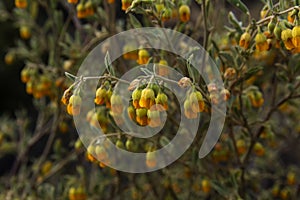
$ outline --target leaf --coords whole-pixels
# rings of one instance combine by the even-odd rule
[[[241,0],[227,0],[227,1],[239,9],[243,12],[248,15],[250,15],[249,9],[247,7]]]
[[[78,78],[76,76],[71,74],[67,72],[65,72],[65,76],[73,81],[74,81]]]
[[[141,28],[142,26],[138,19],[133,15],[131,14],[129,14],[129,17],[130,21],[134,28]]]
[[[239,22],[233,12],[230,11],[228,15],[228,19],[231,24],[236,28],[238,32],[242,33],[243,31],[241,26],[242,26],[241,22]]]
[[[273,10],[273,0],[268,0],[267,4],[269,9],[269,10]]]
[[[189,75],[189,78],[190,76],[195,84],[196,79],[195,81],[195,75],[193,70],[192,69],[191,62],[192,58],[193,60],[194,54],[191,54],[189,58],[187,60],[187,67]]]
[[[233,65],[234,63],[234,59],[231,53],[223,51],[220,51],[219,54],[220,57],[225,58],[228,63],[228,64]]]
[[[227,191],[215,181],[211,181],[212,188],[214,188],[219,194],[223,196],[227,196],[229,193],[229,191]]]
[[[167,137],[163,136],[161,136],[159,142],[162,147],[164,147],[170,143],[170,141]]]
[[[115,72],[111,64],[112,64],[112,60],[111,62],[109,51],[108,53],[108,50],[105,56],[105,66],[109,74],[112,74],[110,75],[115,76]]]

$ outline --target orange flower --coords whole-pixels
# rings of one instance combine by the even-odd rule
[[[286,29],[282,31],[281,34],[281,38],[284,43],[285,46],[287,50],[291,50],[295,48],[295,47],[292,40],[293,38],[292,30],[290,29]]]
[[[165,93],[159,92],[159,93],[156,98],[155,100],[156,104],[160,105],[162,106],[157,106],[158,110],[167,110],[168,108],[168,97]]]
[[[20,37],[25,40],[29,39],[31,36],[31,32],[29,27],[27,26],[21,26],[20,29]]]
[[[255,36],[256,48],[258,51],[265,51],[269,49],[269,45],[266,37],[263,33],[257,33],[256,38]]]
[[[110,4],[112,4],[116,1],[114,0],[108,0],[106,1]]]
[[[75,4],[79,3],[78,2],[78,0],[68,0],[68,3]]]
[[[190,100],[188,99],[186,99],[184,103],[184,112],[185,116],[189,119],[194,119],[198,117],[196,116],[198,116],[196,112],[193,111]]]
[[[191,12],[189,6],[187,5],[181,5],[179,9],[179,15],[180,19],[182,22],[186,22],[190,20],[190,16]]]
[[[255,143],[254,148],[254,153],[258,156],[263,156],[265,154],[265,150],[261,143],[257,143],[259,142]]]
[[[28,0],[15,0],[15,6],[18,8],[22,8],[22,9],[26,8],[28,4],[27,1]]]
[[[300,26],[295,26],[292,30],[292,38],[293,36],[292,40],[293,44],[296,48],[299,48],[300,46]]]
[[[140,107],[150,109],[151,106],[154,105],[155,101],[155,94],[153,90],[154,89],[148,88],[146,88],[142,90],[141,97],[139,101],[139,105]]]
[[[72,95],[69,100],[69,104],[67,106],[67,110],[68,114],[76,116],[77,115],[79,115],[80,111],[80,109],[82,101],[79,95]]]
[[[146,165],[150,168],[154,168],[157,164],[155,152],[149,151],[148,151],[146,155]]]
[[[136,109],[140,107],[139,105],[140,97],[141,99],[142,90],[140,89],[135,89],[132,94],[133,105],[135,109],[136,107]]]
[[[190,102],[192,111],[195,113],[203,112],[204,110],[205,103],[204,105],[204,103],[202,94],[198,91],[194,91],[196,92],[192,92],[189,97]]]
[[[162,59],[161,59],[158,64],[157,70],[157,74],[161,76],[166,76],[170,73],[168,68],[168,64],[166,60]]]
[[[131,5],[132,1],[133,0],[122,0],[122,10],[126,11]]]
[[[101,105],[104,104],[106,98],[106,94],[107,92],[105,88],[101,87],[97,89],[96,94],[96,99],[95,97],[94,101],[97,105]]]
[[[138,124],[142,126],[146,126],[148,123],[147,113],[147,109],[143,108],[138,108],[140,109],[136,109],[136,120]]]
[[[239,42],[239,46],[240,46],[245,49],[247,49],[249,46],[251,37],[249,33],[247,32],[246,32],[242,34],[240,39]]]
[[[79,3],[81,4],[78,4],[76,8],[77,12],[77,17],[80,19],[84,18],[88,15],[87,14],[85,7],[83,3]]]
[[[112,112],[117,115],[118,115],[122,114],[123,110],[123,104],[121,96],[114,94],[111,96],[111,100],[110,98]]]
[[[140,49],[138,53],[138,58],[137,63],[141,65],[147,64],[149,60],[149,58],[150,56],[148,51],[144,49]]]
[[[94,7],[92,1],[87,1],[84,5],[85,13],[86,11],[86,16],[90,16],[94,15],[95,12]]]
[[[159,127],[161,125],[160,112],[156,110],[150,110],[152,109],[148,110],[147,115],[148,119],[148,123],[150,127]]]

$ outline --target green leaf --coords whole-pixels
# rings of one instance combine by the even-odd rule
[[[219,54],[220,57],[225,58],[229,65],[234,65],[234,59],[231,53],[230,52],[220,51]]]
[[[241,0],[227,0],[227,1],[239,9],[243,12],[248,15],[250,15],[249,9],[247,7]]]
[[[269,9],[272,10],[273,10],[273,0],[268,0],[267,4]]]
[[[241,33],[243,32],[242,27],[242,23],[238,21],[233,12],[230,11],[228,15],[228,19],[231,25],[232,24],[235,28],[235,30],[236,28],[238,32]]]
[[[107,51],[106,55],[105,56],[105,66],[109,74],[112,74],[110,75],[115,76],[115,72],[112,65],[112,61],[111,61],[109,52]]]
[[[189,75],[189,76],[193,81],[194,84],[196,80],[195,79],[195,74],[193,68],[192,70],[191,62],[192,58],[193,60],[194,54],[191,54],[189,58],[187,60],[187,67]]]
[[[129,14],[129,17],[130,21],[134,28],[141,28],[142,26],[138,19],[133,15],[131,14]]]

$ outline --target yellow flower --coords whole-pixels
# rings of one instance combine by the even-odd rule
[[[136,109],[140,107],[139,105],[140,97],[141,99],[142,90],[140,89],[135,89],[132,94],[133,105],[135,109],[136,107]]]
[[[66,89],[68,90],[65,90],[63,95],[61,99],[61,101],[64,105],[68,105],[69,104],[69,100],[72,95],[72,92],[70,88]]]
[[[21,71],[21,80],[23,83],[27,83],[30,79],[31,78],[29,69],[25,68]]]
[[[249,98],[253,107],[258,108],[262,106],[264,102],[264,99],[261,92],[259,91],[253,91],[249,94]]]
[[[147,111],[148,123],[150,127],[159,127],[161,125],[160,112],[157,110],[151,110],[151,109]]]
[[[123,58],[127,60],[137,60],[138,58],[138,53],[136,49],[136,46],[133,44],[126,44],[123,48]]]
[[[268,44],[266,36],[262,33],[257,33],[256,38],[255,36],[256,48],[259,51],[265,51],[269,49],[269,44]]]
[[[88,0],[90,1],[88,1],[84,4],[84,8],[86,13],[86,16],[90,16],[94,15],[95,12],[94,7],[92,1]]]
[[[184,112],[185,116],[189,119],[193,119],[197,118],[197,113],[193,111],[190,100],[188,99],[186,99],[184,103]]]
[[[76,116],[77,115],[79,115],[80,111],[80,109],[82,101],[80,96],[78,95],[72,95],[69,100],[69,104],[67,106],[67,110],[68,114]]]
[[[191,12],[189,6],[187,5],[181,5],[179,9],[179,15],[180,19],[182,22],[186,22],[190,20],[190,16]]]
[[[47,161],[42,165],[41,170],[42,175],[46,175],[51,169],[53,164],[51,161]]]
[[[144,49],[140,49],[138,53],[138,58],[137,63],[141,65],[147,64],[150,56],[148,51]]]
[[[204,193],[208,194],[211,190],[211,186],[209,181],[205,179],[204,178],[201,182],[202,189]]]
[[[121,96],[114,94],[111,97],[110,101],[111,103],[111,108],[112,112],[116,115],[121,115],[123,111],[123,104]]]
[[[29,27],[27,26],[21,26],[20,29],[20,37],[25,40],[29,39],[31,36],[31,32]]]
[[[146,88],[142,90],[141,97],[139,101],[139,105],[140,107],[150,109],[151,106],[154,105],[155,101],[155,94],[153,90],[154,89],[148,88]]]
[[[254,153],[258,156],[263,156],[265,154],[265,150],[261,143],[257,142],[256,144],[255,142],[254,149]]]
[[[249,46],[251,37],[249,33],[247,32],[246,32],[242,34],[240,39],[239,42],[239,46],[240,46],[245,49],[247,49]]]
[[[122,10],[126,11],[131,5],[132,1],[133,0],[122,0]]]
[[[96,99],[95,97],[94,101],[97,105],[101,105],[104,104],[106,98],[106,94],[107,92],[105,88],[101,87],[97,89],[96,94]]]
[[[293,44],[296,48],[300,47],[300,26],[295,26],[292,30],[292,35],[293,39],[292,40]]]
[[[4,62],[5,60],[5,64],[9,65],[13,64],[13,63],[15,59],[15,54],[11,52],[9,52],[5,55]]]
[[[205,103],[204,105],[204,103],[202,94],[198,91],[194,91],[196,92],[192,92],[189,97],[190,102],[192,111],[195,113],[203,112],[204,110]]]
[[[111,104],[110,99],[112,95],[112,91],[110,88],[106,93],[106,97],[105,101],[106,105],[107,106],[105,107],[110,109],[111,108]]]
[[[18,8],[26,8],[28,3],[27,4],[27,0],[15,0],[15,6]]]
[[[246,150],[246,144],[245,140],[241,139],[240,139],[236,141],[236,145],[237,149],[239,155],[243,155],[242,154],[246,153],[247,148]]]
[[[166,76],[170,73],[168,67],[168,62],[166,60],[162,59],[161,59],[158,64],[157,70],[157,74],[161,76]]]
[[[146,126],[148,123],[147,113],[147,109],[143,108],[138,108],[140,109],[136,109],[136,122],[140,125],[142,126]]]
[[[161,92],[157,95],[157,96],[155,100],[156,104],[160,105],[162,106],[157,106],[159,111],[163,110],[167,110],[168,108],[168,98],[166,94]]]
[[[127,109],[127,112],[130,119],[133,120],[137,117],[136,116],[135,110],[133,106],[129,106]]]
[[[150,168],[154,168],[157,164],[155,152],[149,151],[148,151],[146,155],[146,165]]]
[[[287,177],[287,181],[288,185],[294,185],[296,182],[296,174],[295,173],[290,171],[289,173],[288,171]]]
[[[78,4],[76,8],[77,12],[77,16],[79,19],[84,18],[88,15],[87,14],[85,7],[83,3],[79,3],[81,4]]]
[[[285,46],[287,50],[291,50],[295,48],[295,47],[292,40],[293,38],[292,30],[290,29],[286,29],[282,31],[281,34],[281,38],[284,43]]]
[[[295,15],[293,15],[294,13],[295,12],[291,11],[289,13],[288,11],[287,19],[290,23],[294,23]]]

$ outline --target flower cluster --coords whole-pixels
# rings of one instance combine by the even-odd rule
[[[132,93],[132,100],[130,104],[131,104],[128,108],[128,113],[129,117],[140,125],[143,126],[149,125],[151,127],[156,127],[161,126],[161,120],[163,113],[162,111],[164,111],[168,109],[168,96],[163,92],[162,88],[155,84],[149,84],[148,86],[144,86],[136,88]]]
[[[299,10],[295,9],[294,11],[288,13],[287,19],[283,19],[279,17],[272,17],[268,24],[264,27],[259,25],[258,24],[256,34],[254,40],[255,47],[258,52],[268,51],[272,48],[280,48],[282,43],[287,50],[293,53],[300,53],[300,37],[299,14]],[[250,31],[249,32],[250,27],[248,27],[246,31],[241,36],[239,41],[239,45],[244,49],[248,49],[252,41]],[[262,31],[263,28],[263,33]]]
[[[76,9],[77,13],[77,17],[80,19],[89,17],[94,15],[95,11],[95,4],[94,6],[93,1],[89,0],[85,1],[80,1],[80,3],[78,3],[78,0],[69,0],[67,1],[71,4],[77,4]]]

